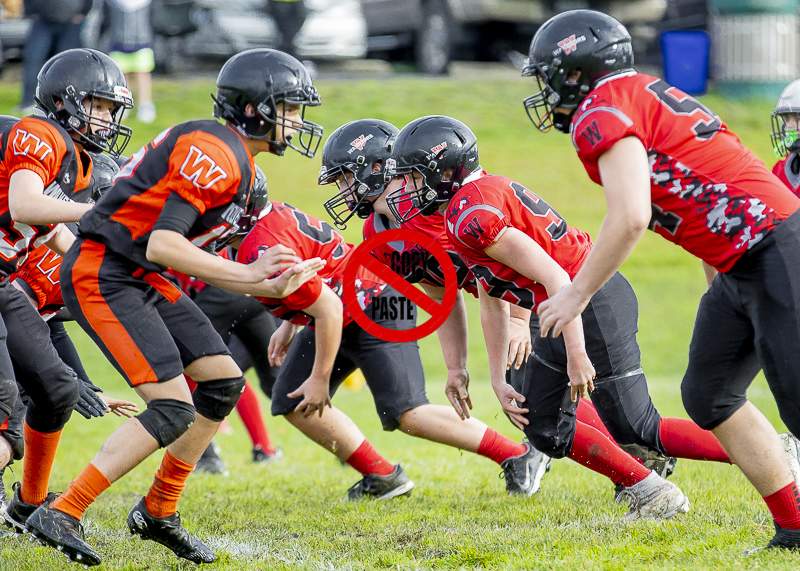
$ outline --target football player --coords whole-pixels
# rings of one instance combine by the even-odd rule
[[[800,136],[800,80],[795,80],[783,90],[773,111],[771,117],[772,126],[771,139],[778,161],[771,170],[795,195],[800,196]]]
[[[10,353],[22,374],[19,380],[30,401],[23,428],[26,452],[21,485],[16,490],[5,515],[5,521],[17,531],[24,529],[28,515],[45,501],[51,468],[61,432],[79,398],[79,386],[72,371],[62,362],[51,342],[49,329],[25,294],[10,284],[9,276],[30,251],[43,244],[62,255],[74,241],[74,234],[60,222],[76,222],[92,205],[74,201],[86,191],[92,176],[92,161],[88,151],[119,155],[130,136],[130,130],[119,124],[123,109],[132,107],[133,101],[119,66],[103,53],[92,50],[78,49],[63,52],[49,60],[39,72],[36,98],[36,115],[15,121],[6,118],[1,122],[3,157],[0,163],[0,230],[4,236],[0,250],[0,313],[4,322],[3,337],[9,351],[0,351],[0,426],[16,402],[17,389],[11,369]],[[84,395],[93,398],[94,392],[89,390]]]
[[[648,228],[702,259],[711,282],[700,303],[689,352],[689,364],[681,386],[684,407],[698,425],[715,433],[731,457],[762,496],[773,516],[776,533],[767,547],[800,547],[800,510],[796,499],[800,493],[774,427],[747,399],[746,390],[762,367],[785,424],[793,434],[800,432],[800,377],[792,358],[800,346],[800,326],[797,309],[800,293],[800,201],[784,187],[710,109],[662,80],[634,71],[630,34],[618,21],[600,12],[578,10],[562,13],[542,25],[534,37],[523,74],[536,79],[539,90],[523,102],[537,128],[545,132],[552,126],[569,134],[591,180],[603,186],[609,207],[595,245],[576,275],[538,308],[542,335],[565,333],[594,297],[614,281],[618,269]]]
[[[393,124],[376,119],[363,119],[350,122],[333,132],[323,147],[319,184],[337,184],[338,192],[323,204],[338,227],[343,228],[354,215],[364,219],[363,236],[365,240],[383,230],[403,228],[420,232],[436,240],[447,252],[455,267],[459,291],[450,317],[437,330],[448,372],[445,392],[454,409],[462,420],[469,419],[472,404],[464,387],[468,385],[469,373],[467,369],[468,337],[465,333],[466,314],[461,289],[478,296],[474,275],[458,256],[446,237],[442,216],[416,218],[402,225],[395,221],[386,204],[386,167],[398,130]],[[507,490],[511,493],[529,495],[539,492],[541,479],[549,467],[549,458],[536,450],[526,441],[521,444],[501,435],[478,420],[472,419],[460,425],[463,432],[458,441],[467,441],[467,450],[493,459],[503,467]],[[444,275],[437,260],[418,244],[400,241],[383,244],[373,250],[373,256],[411,283],[420,283],[430,298],[441,304],[444,297]],[[530,353],[530,310],[516,308],[509,322],[512,333],[506,367],[519,369]],[[452,410],[434,405],[428,405],[432,417],[444,420],[443,426],[459,429]]]
[[[215,561],[214,552],[182,527],[176,506],[189,474],[221,422],[235,406],[245,381],[218,334],[191,300],[161,274],[168,267],[229,289],[246,287],[266,295],[286,295],[312,276],[321,265],[318,260],[301,261],[287,248],[278,245],[256,263],[246,266],[209,253],[201,249],[235,231],[242,216],[247,217],[255,154],[266,151],[282,156],[287,146],[312,157],[322,128],[304,119],[305,107],[320,104],[320,98],[301,62],[276,50],[258,49],[240,53],[228,60],[219,73],[213,114],[226,122],[194,120],[168,128],[130,157],[112,186],[81,221],[77,240],[64,256],[61,271],[62,295],[71,314],[147,404],[147,410],[120,426],[63,494],[48,505],[41,506],[26,520],[31,533],[83,564],[98,565],[102,557],[82,538],[80,518],[99,494],[161,447],[167,448],[149,493],[130,511],[127,522],[130,532],[165,545],[179,556],[200,564]],[[183,375],[184,369],[199,385],[191,394]],[[283,268],[280,278],[267,279]]]
[[[664,518],[688,511],[690,505],[678,488],[633,459],[624,449],[642,459],[671,456],[730,462],[715,436],[685,419],[661,418],[650,399],[636,341],[638,306],[633,291],[623,276],[618,275],[583,314],[564,339],[536,338],[520,392],[505,381],[508,340],[508,302],[531,310],[570,279],[592,249],[589,235],[568,225],[546,202],[516,181],[481,170],[476,137],[464,123],[446,116],[428,116],[413,121],[402,129],[393,148],[390,174],[396,175],[388,190],[387,204],[397,219],[415,220],[419,214],[435,216],[438,209],[446,210],[444,226],[451,244],[478,279],[482,322],[488,352],[491,382],[505,412],[540,451],[556,458],[568,457],[612,479],[621,488],[618,502],[627,497],[631,508],[626,518],[655,517]],[[596,410],[613,439],[589,422],[575,422],[580,398],[597,378],[593,399]]]

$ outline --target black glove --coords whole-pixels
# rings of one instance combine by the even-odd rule
[[[100,417],[104,416],[107,406],[97,394],[103,391],[101,388],[94,385],[89,381],[84,381],[75,377],[79,387],[79,399],[74,409],[85,418],[89,419],[93,417]]]

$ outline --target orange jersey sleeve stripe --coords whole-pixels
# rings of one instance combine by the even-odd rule
[[[124,327],[117,319],[105,301],[99,287],[99,274],[106,250],[105,245],[86,239],[81,246],[80,254],[73,266],[72,273],[74,291],[85,317],[94,331],[101,337],[108,349],[122,368],[134,386],[152,382],[158,382],[158,378],[141,352]],[[106,341],[113,339],[113,343]]]

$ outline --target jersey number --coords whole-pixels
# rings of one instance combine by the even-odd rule
[[[543,217],[551,221],[546,230],[553,241],[559,240],[567,233],[568,227],[565,220],[545,202],[532,192],[517,182],[511,181],[511,186],[514,191],[516,196],[523,206],[531,212],[534,216]]]
[[[315,227],[305,214],[298,210],[293,209],[292,212],[296,220],[299,231],[308,238],[320,244],[327,244],[334,240],[334,229],[326,222],[320,220],[320,228]],[[340,242],[335,249],[333,253],[333,259],[341,259],[345,254],[343,246]]]
[[[672,87],[662,80],[657,80],[646,87],[654,94],[662,104],[666,106],[673,114],[681,116],[694,116],[700,119],[690,128],[697,139],[703,141],[711,139],[721,128],[721,121],[712,111],[694,99],[688,96],[681,101],[669,92]]]
[[[655,231],[656,226],[659,226],[674,236],[677,232],[678,228],[682,221],[682,218],[670,212],[666,212],[662,209],[654,204],[652,204],[652,213],[649,228],[651,231]]]
[[[12,261],[18,257],[19,253],[26,249],[35,235],[35,230],[28,225],[12,222],[10,227],[11,233],[6,233],[4,229],[0,229],[0,257],[8,261]]]

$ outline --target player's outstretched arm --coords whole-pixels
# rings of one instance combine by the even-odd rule
[[[583,311],[591,298],[614,274],[628,257],[648,227],[652,214],[650,187],[650,168],[646,150],[637,137],[627,137],[618,141],[600,157],[598,164],[606,196],[608,210],[592,250],[573,282],[541,304],[538,310],[540,321],[540,334],[545,337],[551,329],[556,336],[560,334],[564,327]]]
[[[287,395],[291,398],[297,398],[302,397],[302,401],[295,407],[295,412],[302,412],[307,417],[318,411],[321,417],[325,406],[331,406],[329,390],[330,378],[334,366],[334,362],[340,346],[343,323],[343,308],[341,300],[328,286],[323,284],[320,295],[315,302],[302,311],[314,317],[316,349],[313,371],[310,377],[295,391]]]
[[[509,342],[509,317],[508,302],[489,296],[478,283],[481,322],[489,363],[490,377],[493,389],[504,411],[512,422],[522,431],[529,422],[523,415],[528,412],[528,408],[522,408],[516,403],[525,401],[525,397],[514,390],[512,386],[506,382],[506,365]]]
[[[61,225],[57,232],[49,241],[45,243],[49,249],[62,256],[66,253],[75,241],[75,237],[71,230],[66,226]]]
[[[469,373],[467,368],[468,346],[468,333],[467,314],[462,292],[459,290],[451,313],[438,329],[437,333],[448,372],[445,393],[449,401],[462,420],[469,418],[472,405],[468,390],[469,384]],[[443,302],[445,291],[443,287],[437,287],[426,284],[421,284],[423,288],[430,298],[440,304]]]
[[[486,254],[530,279],[544,285],[549,297],[554,295],[564,287],[570,284],[570,278],[566,271],[532,238],[516,228],[508,227],[499,234],[491,245],[485,250]],[[572,400],[576,400],[578,395],[586,396],[587,389],[592,391],[595,371],[586,351],[582,322],[578,315],[563,326],[563,331],[568,361],[567,368],[570,381]]]
[[[293,324],[288,321],[283,321],[276,331],[271,335],[268,347],[268,358],[270,366],[281,366],[285,358],[289,348],[294,338],[299,331],[301,326]]]
[[[17,222],[30,225],[38,225],[53,224],[61,222],[78,222],[84,213],[91,209],[93,205],[61,200],[44,194],[44,183],[41,177],[32,170],[22,169],[12,173],[9,184],[9,211],[12,219]]]
[[[507,369],[511,369],[512,364],[517,371],[524,361],[526,364],[532,351],[532,345],[530,327],[531,310],[512,304],[510,307],[510,340],[507,365]]]

